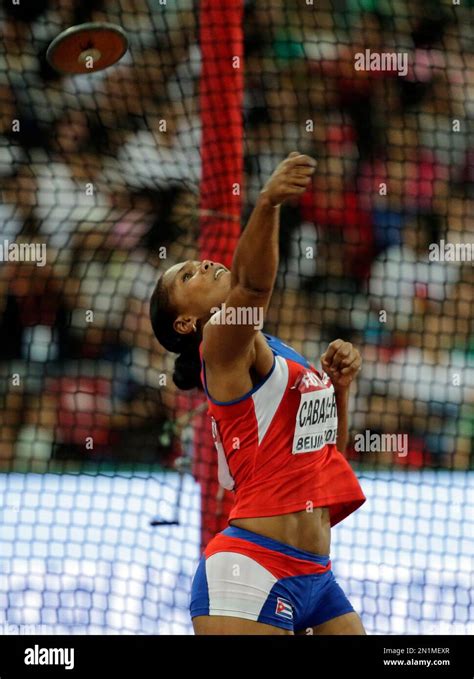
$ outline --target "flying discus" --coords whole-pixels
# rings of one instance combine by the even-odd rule
[[[73,75],[88,74],[103,70],[118,63],[128,49],[129,43],[126,33],[120,26],[104,22],[91,22],[68,28],[59,34],[49,45],[46,56],[49,63],[58,73]]]

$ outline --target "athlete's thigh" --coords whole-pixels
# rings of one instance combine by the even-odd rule
[[[192,619],[195,635],[293,635],[293,631],[262,623],[251,620],[228,616],[197,616]]]
[[[316,635],[365,635],[366,633],[359,615],[355,612],[351,612],[338,616],[316,626],[312,627],[312,633]]]

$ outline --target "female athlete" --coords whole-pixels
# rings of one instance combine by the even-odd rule
[[[279,257],[279,205],[304,193],[317,166],[313,158],[293,152],[280,164],[265,185],[235,251],[231,272],[219,263],[208,261],[188,261],[171,266],[159,279],[150,302],[151,323],[158,341],[168,350],[178,354],[173,379],[180,389],[204,386],[217,451],[219,483],[236,494],[227,527],[208,543],[193,579],[190,610],[195,634],[366,634],[360,619],[333,576],[330,559],[330,528],[359,507],[366,499],[352,470],[342,453],[348,441],[348,390],[361,365],[360,353],[349,343],[339,339],[330,343],[321,360],[321,372],[288,345],[260,330],[256,319],[264,316],[269,305],[277,273]]]

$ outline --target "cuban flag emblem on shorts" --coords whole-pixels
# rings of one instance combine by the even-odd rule
[[[277,603],[275,613],[289,619],[293,619],[293,613],[291,604],[287,601],[281,597],[277,597]]]

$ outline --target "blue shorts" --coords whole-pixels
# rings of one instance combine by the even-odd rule
[[[330,557],[311,553],[241,528],[230,526],[210,541],[200,561],[192,583],[190,611],[192,617],[207,615],[231,616],[259,622],[296,632],[307,629],[354,610],[332,573]]]

